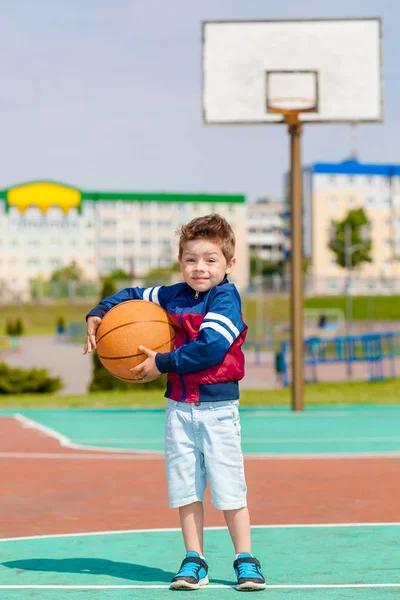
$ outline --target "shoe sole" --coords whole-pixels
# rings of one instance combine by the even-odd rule
[[[236,586],[237,591],[260,591],[266,589],[266,584],[264,583],[260,583],[260,584],[253,582],[246,582]]]
[[[171,583],[170,588],[170,589],[179,590],[194,590],[198,589],[203,586],[207,585],[209,582],[208,576],[206,576],[206,577],[200,580],[198,584],[193,584],[182,579]]]

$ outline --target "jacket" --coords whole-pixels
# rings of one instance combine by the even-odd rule
[[[220,284],[205,292],[197,292],[184,282],[169,286],[160,286],[149,288],[126,288],[112,296],[104,298],[87,316],[97,316],[102,318],[106,312],[119,303],[129,300],[144,300],[155,302],[167,311],[176,332],[173,352],[158,353],[155,360],[158,370],[162,373],[168,373],[165,397],[182,402],[198,402],[234,400],[239,398],[239,382],[244,376],[244,355],[241,348],[246,336],[247,328],[242,318],[240,297],[236,287],[225,278]]]

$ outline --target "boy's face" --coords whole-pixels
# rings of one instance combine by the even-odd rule
[[[201,292],[205,292],[222,282],[226,274],[231,272],[235,263],[235,257],[228,264],[218,243],[202,239],[198,239],[187,242],[184,246],[182,256],[179,261],[184,280],[193,290]]]

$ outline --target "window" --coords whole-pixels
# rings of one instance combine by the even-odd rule
[[[332,196],[331,196],[328,201],[330,207],[331,206],[336,206],[337,202],[337,201],[336,197]]]
[[[391,246],[392,244],[392,240],[390,239],[386,239],[385,241],[385,245],[387,246]]]
[[[151,221],[147,220],[141,220],[140,223],[140,227],[150,227],[151,225]]]
[[[387,205],[391,205],[391,198],[389,197],[385,199],[385,204]]]
[[[141,240],[141,246],[144,247],[150,247],[151,243],[151,241],[146,239],[145,240]]]
[[[367,200],[367,206],[375,206],[376,202],[376,201],[375,197],[368,197]]]
[[[337,183],[336,182],[336,176],[334,175],[330,175],[329,178],[329,182],[333,184]]]
[[[347,200],[348,207],[349,206],[355,206],[356,202],[356,200],[353,196],[349,196]]]
[[[354,177],[353,175],[349,175],[347,178],[348,183],[352,184],[353,182],[354,184]]]
[[[337,287],[337,283],[336,279],[328,279],[327,284],[328,289],[336,289]]]

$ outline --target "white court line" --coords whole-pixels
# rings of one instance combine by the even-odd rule
[[[61,460],[141,460],[158,460],[156,459],[164,460],[164,454],[157,455],[137,454],[123,454],[123,449],[120,449],[121,454],[90,454],[92,453],[84,454],[40,453],[30,452],[31,453],[21,452],[0,452],[0,459],[4,458],[9,459],[30,459]]]
[[[261,438],[247,437],[242,435],[242,440],[246,443],[291,444],[295,444],[300,443],[304,444],[344,442],[348,443],[371,442],[400,442],[400,437],[363,437],[333,438],[292,438]],[[131,444],[135,442],[138,442],[142,444],[148,444],[159,443],[160,439],[158,438],[149,438],[137,440],[133,438],[78,438],[79,443],[96,442],[110,443],[117,442]]]
[[[120,535],[148,533],[162,533],[181,532],[181,528],[148,528],[144,529],[139,529],[104,531],[86,532],[62,534],[52,534],[4,538],[0,538],[0,542],[9,542],[48,539],[78,537]],[[373,523],[363,522],[358,523],[338,523],[316,524],[282,524],[252,525],[251,530],[262,529],[296,529],[343,528],[380,527],[400,527],[400,522],[377,522]],[[227,530],[227,526],[208,526],[203,529],[207,531]]]
[[[56,439],[62,447],[84,450],[94,450],[106,453],[117,453],[121,454],[121,449],[126,453],[138,453],[159,455],[163,455],[163,451],[147,450],[139,450],[115,448],[105,448],[98,446],[88,446],[71,442],[70,438],[62,434],[51,428],[41,424],[18,413],[15,413],[14,418],[21,423],[24,428],[37,430],[52,438]]]
[[[0,589],[43,589],[47,590],[54,589],[143,589],[169,589],[169,585],[81,585],[0,585]],[[364,589],[387,588],[400,588],[400,583],[388,583],[370,584],[318,584],[268,585],[267,583],[266,592],[270,589],[276,590],[277,589],[339,589],[360,588]],[[204,588],[213,589],[231,589],[236,587],[233,585],[209,584]]]
[[[72,454],[50,453],[0,452],[0,459],[19,459],[23,460],[27,459],[46,460],[115,460],[151,460],[164,459],[164,452],[151,454],[144,451],[126,450],[127,454],[123,454],[125,449],[119,449],[120,454],[110,452],[110,454]],[[263,461],[282,460],[325,460],[348,459],[400,459],[400,452],[348,453],[318,453],[276,454],[267,452],[258,454],[246,453],[244,455],[245,460],[259,460]]]
[[[133,454],[143,455],[164,456],[164,451],[136,449],[126,449],[78,444],[71,442],[70,438],[62,434],[51,428],[41,424],[18,413],[12,416],[23,425],[23,427],[29,429],[35,429],[58,441],[62,447],[84,450],[96,450],[104,453]],[[338,458],[342,459],[365,458],[400,458],[400,451],[383,451],[379,452],[337,453],[297,453],[293,454],[265,453],[245,453],[245,458],[252,459],[277,459],[281,460],[316,459],[334,459]]]

